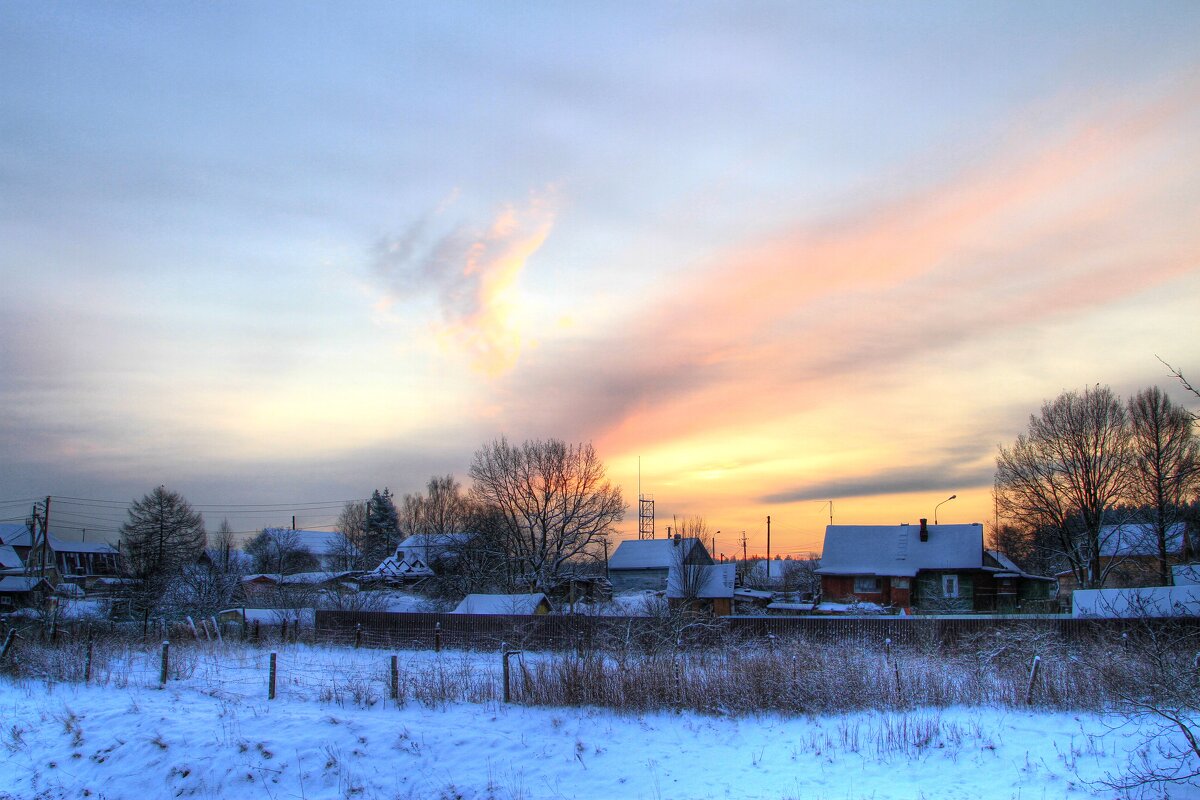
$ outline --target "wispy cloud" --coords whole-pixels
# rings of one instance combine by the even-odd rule
[[[386,284],[385,303],[409,306],[424,299],[434,298],[440,317],[435,327],[442,339],[465,351],[476,369],[491,376],[501,375],[513,368],[522,350],[523,338],[518,282],[527,263],[549,235],[554,221],[553,196],[551,192],[534,193],[523,206],[505,205],[486,223],[470,222],[447,223],[445,218],[455,206],[453,202],[444,203],[433,213],[417,221],[397,235],[382,238],[373,246],[373,267]]]

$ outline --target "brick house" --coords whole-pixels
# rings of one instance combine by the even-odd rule
[[[1028,606],[1040,607],[1050,595],[1054,579],[1026,574],[1001,554],[985,551],[982,524],[930,525],[922,518],[919,525],[871,526],[827,526],[820,570],[823,601],[858,601],[931,612],[1012,611]]]

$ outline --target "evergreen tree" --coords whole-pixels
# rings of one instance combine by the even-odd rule
[[[121,549],[126,576],[131,578],[129,597],[132,612],[146,622],[155,611],[171,581],[177,578],[185,567],[196,562],[205,545],[206,535],[202,515],[194,511],[181,495],[159,486],[140,500],[134,500],[128,511],[128,520],[121,527]]]
[[[382,493],[378,490],[374,491],[371,498],[368,502],[366,543],[368,552],[381,559],[394,551],[400,540],[400,526],[399,515],[390,491],[385,487]]]

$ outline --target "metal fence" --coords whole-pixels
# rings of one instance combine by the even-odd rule
[[[881,646],[888,640],[895,646],[949,647],[988,636],[1054,635],[1066,641],[1082,641],[1145,631],[1147,627],[1170,624],[1200,635],[1200,619],[1162,621],[1105,619],[1079,619],[1057,616],[774,617],[769,616],[690,619],[674,617],[516,616],[380,612],[317,611],[314,637],[318,641],[376,647],[425,649],[430,648],[496,649],[503,643],[521,648],[554,650],[603,648],[628,644],[644,647],[661,644],[803,640]]]

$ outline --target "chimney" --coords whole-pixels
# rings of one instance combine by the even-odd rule
[[[929,537],[929,532],[926,518],[920,518],[920,541],[927,542]]]

